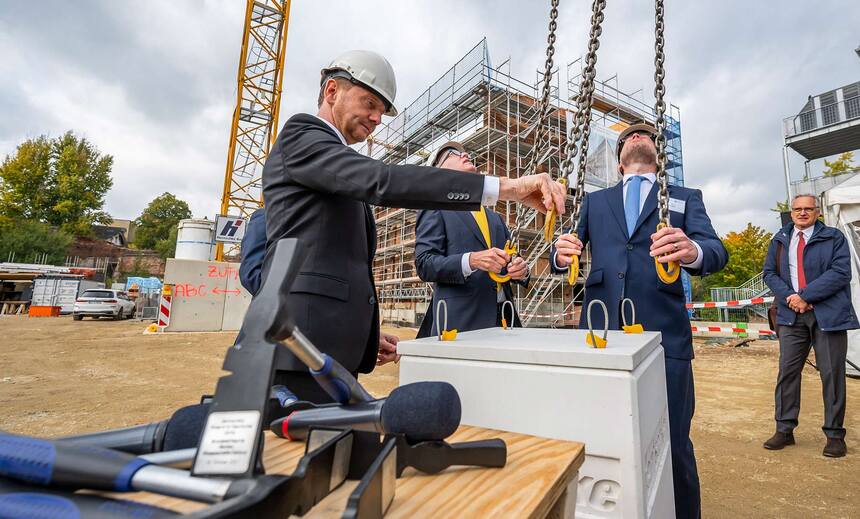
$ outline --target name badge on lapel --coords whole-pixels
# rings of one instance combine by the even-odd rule
[[[685,214],[686,202],[678,199],[670,198],[668,206],[669,207],[669,211],[676,212],[681,214]]]

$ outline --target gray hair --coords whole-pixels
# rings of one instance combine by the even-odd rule
[[[808,197],[813,199],[815,204],[815,209],[819,208],[819,205],[818,198],[816,195],[805,193],[801,193],[803,194],[798,194],[793,197],[791,203],[792,207],[793,206],[793,202],[799,198],[801,198]]]

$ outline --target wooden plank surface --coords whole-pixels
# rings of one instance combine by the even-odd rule
[[[470,467],[453,467],[435,475],[425,475],[409,467],[398,480],[394,500],[385,518],[405,518],[432,517],[436,518],[493,517],[541,518],[546,516],[577,473],[584,460],[584,444],[466,426],[461,426],[453,436],[448,439],[449,443],[495,438],[501,438],[506,442],[508,451],[507,466],[501,469],[485,469]],[[267,433],[264,461],[268,473],[289,474],[296,466],[304,451],[304,443],[285,441]],[[340,517],[350,494],[358,481],[347,481],[303,517],[312,519]],[[199,510],[205,506],[199,503],[145,493],[123,494],[122,497],[183,512]]]

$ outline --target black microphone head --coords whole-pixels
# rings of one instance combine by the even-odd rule
[[[393,390],[386,400],[381,410],[381,419],[384,431],[388,433],[403,433],[410,442],[442,440],[454,433],[460,424],[461,414],[461,403],[458,392],[452,385],[446,382],[418,382],[399,387]]]
[[[162,451],[169,451],[197,447],[207,417],[209,412],[209,403],[188,406],[181,408],[175,412],[167,423],[163,442]]]

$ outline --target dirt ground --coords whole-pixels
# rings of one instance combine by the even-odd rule
[[[167,418],[176,408],[196,402],[201,394],[213,392],[225,351],[234,339],[234,333],[210,333],[163,335],[143,335],[144,324],[133,321],[73,321],[69,318],[33,318],[0,316],[0,430],[49,437],[138,424]],[[821,456],[823,446],[821,388],[816,372],[808,365],[803,374],[803,404],[800,427],[796,431],[797,446],[776,452],[766,451],[760,445],[773,431],[773,385],[777,370],[776,343],[762,340],[741,348],[697,342],[694,365],[697,403],[692,433],[702,482],[703,517],[733,518],[748,517],[814,518],[860,517],[860,440],[855,436],[860,427],[860,380],[848,379],[846,424],[849,455],[839,460]],[[360,379],[372,394],[383,395],[397,385],[397,366],[388,365]],[[388,330],[406,339],[414,335],[414,329]]]

